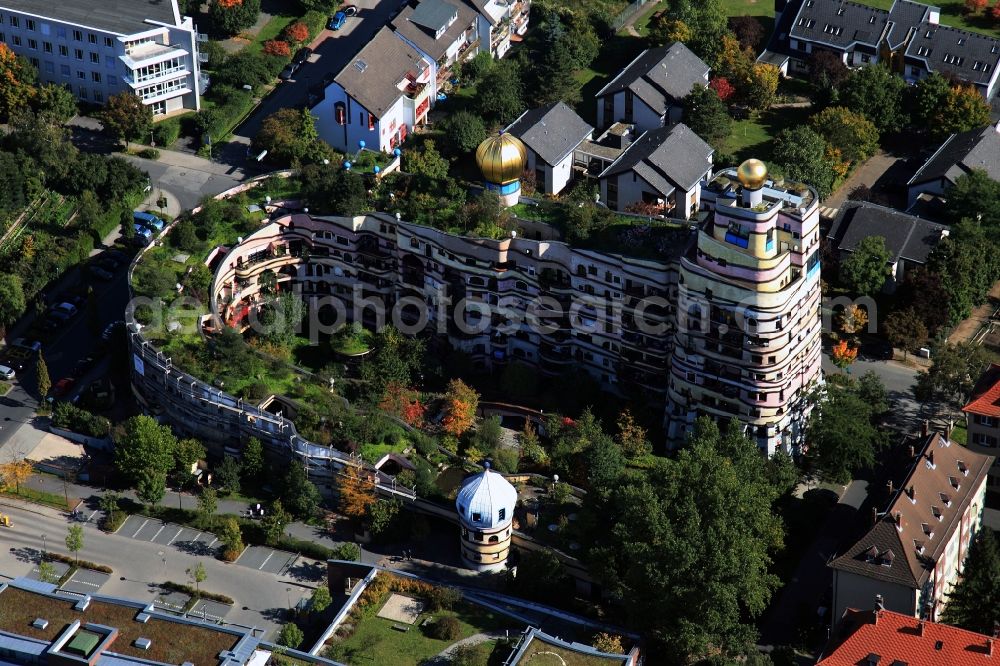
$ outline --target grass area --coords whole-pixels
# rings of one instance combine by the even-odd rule
[[[964,421],[956,422],[951,434],[951,440],[959,443],[963,445],[967,445],[968,433],[966,425]]]
[[[607,666],[621,663],[623,657],[609,658],[596,656],[568,650],[558,645],[540,640],[536,638],[528,645],[521,662],[537,666]]]
[[[374,337],[372,333],[366,329],[362,329],[353,334],[336,335],[332,338],[331,345],[334,352],[340,354],[350,356],[366,353],[372,349]]]
[[[415,666],[431,659],[455,641],[432,639],[420,625],[427,618],[439,619],[448,616],[457,617],[461,626],[460,639],[482,632],[510,628],[517,623],[474,604],[460,603],[455,611],[442,611],[435,613],[423,613],[406,633],[392,628],[395,622],[374,616],[363,618],[351,637],[333,645],[329,652],[333,658],[350,663],[392,664],[396,666]]]
[[[288,25],[295,21],[298,17],[291,15],[276,15],[271,18],[262,28],[255,38],[253,42],[247,45],[245,51],[255,53],[262,50],[264,42],[278,37]]]
[[[773,149],[773,138],[783,129],[804,123],[812,112],[812,108],[776,108],[752,116],[743,120],[734,121],[732,131],[725,143],[724,152],[734,155],[736,164],[751,157],[767,162],[770,169]]]
[[[5,381],[0,381],[0,396],[4,396],[12,390],[13,384],[9,382]]]
[[[633,22],[633,27],[637,33],[643,37],[647,37],[649,30],[649,24],[653,16],[660,11],[668,7],[666,0],[660,0],[651,4],[643,11],[641,16]]]
[[[727,16],[746,16],[773,17],[774,13],[774,3],[767,0],[722,0],[722,6],[723,10]]]
[[[63,510],[68,510],[68,505],[64,496],[59,494],[34,489],[26,487],[21,487],[18,489],[0,492],[0,496],[24,500],[34,503],[44,505]]]

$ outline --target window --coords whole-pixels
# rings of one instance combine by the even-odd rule
[[[370,130],[374,130],[375,128],[375,116],[369,112],[368,117],[368,129]]]
[[[19,27],[19,17],[15,16],[11,16],[10,19],[10,25],[14,27]]]
[[[28,45],[29,49],[36,50],[38,49],[38,45],[37,40],[33,39],[34,38],[29,38],[28,41]]]
[[[79,30],[73,30],[73,40],[76,41],[82,41],[83,39],[82,32]]]
[[[86,72],[81,70],[77,70],[77,78],[81,80],[86,80]]]
[[[871,62],[870,61],[870,56],[866,54],[862,54],[861,57],[861,62],[866,64]]]
[[[105,37],[104,40],[104,45],[109,48],[113,48],[114,44],[114,40],[110,37]]]
[[[97,53],[91,52],[89,53],[90,61],[91,63],[98,64],[100,63],[100,57]]]
[[[102,79],[101,74],[98,72],[93,72],[92,71],[91,76],[93,82],[100,83]]]
[[[99,102],[103,102],[103,95],[101,91],[95,89],[93,92],[94,101]]]
[[[51,42],[43,42],[43,51],[46,53],[50,53],[50,55],[53,51],[53,47]]]
[[[62,27],[57,27],[56,32],[57,36],[61,39],[66,39],[67,35],[67,31],[66,28]]]
[[[82,50],[77,48],[78,49],[74,49],[74,56],[76,60],[78,60],[82,61],[84,58],[83,52]]]
[[[500,508],[498,512],[498,520],[501,521],[505,520],[506,509],[504,508]]]
[[[59,55],[62,57],[68,57],[69,53],[68,49],[69,48],[64,45],[59,45],[58,47]]]
[[[88,33],[88,42],[91,44],[97,44],[97,38],[95,34],[93,33]]]
[[[13,35],[12,38],[12,43],[16,46],[20,46],[22,45],[22,41],[19,35]]]
[[[79,97],[82,99],[87,100],[88,98],[88,93],[86,88],[82,86],[80,86],[79,91]]]
[[[997,438],[995,437],[979,433],[973,435],[973,443],[981,446],[992,447],[997,447]]]
[[[37,69],[40,67],[40,63],[38,59],[34,57],[30,57],[29,59],[30,64]]]
[[[472,520],[475,522],[481,522],[482,520],[482,514],[480,513],[473,513],[472,516]],[[480,538],[481,540],[481,536],[480,534]]]
[[[69,77],[71,75],[71,71],[69,66],[67,65],[60,65],[60,72],[61,76],[65,77]]]
[[[50,74],[54,74],[54,65],[51,61],[47,61],[44,63],[45,71]]]
[[[991,427],[996,426],[996,419],[988,416],[976,415],[976,422],[980,425]]]
[[[334,107],[335,122],[339,125],[346,125],[346,105],[342,102],[337,102]]]
[[[35,31],[36,29],[36,24],[34,20],[32,19],[26,19],[26,29],[30,31]]]

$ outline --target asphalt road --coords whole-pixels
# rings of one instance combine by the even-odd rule
[[[244,174],[235,170],[224,171],[221,165],[199,157],[170,151],[161,151],[161,160],[149,160],[134,156],[124,156],[132,163],[149,174],[151,184],[154,189],[161,189],[170,193],[167,197],[175,197],[181,211],[194,208],[207,196],[213,196],[240,184]]]

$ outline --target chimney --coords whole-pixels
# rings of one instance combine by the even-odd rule
[[[878,521],[878,514],[877,507],[872,506],[872,525],[874,526]]]
[[[939,25],[940,15],[940,8],[932,6],[928,7],[928,11],[927,22],[931,25],[935,26]]]
[[[875,594],[875,603],[876,619],[879,611],[884,610],[884,605],[883,596],[880,594]]]
[[[986,641],[986,654],[991,657],[993,652],[994,639],[988,638]]]
[[[911,483],[911,485],[906,491],[906,493],[912,503],[915,503],[915,489],[913,485]]]
[[[929,433],[929,420],[926,419],[922,421],[921,432],[921,437],[927,437]]]
[[[934,455],[933,451],[929,451],[931,452],[928,452],[927,457],[928,463],[931,468],[934,468],[935,464],[934,461]]]
[[[901,512],[897,511],[894,516],[896,527],[898,531],[902,531],[902,516]]]
[[[887,481],[887,494],[892,495],[894,488],[894,484],[892,480],[891,479]]]
[[[911,458],[915,457],[915,448],[912,444],[909,447],[909,455]]]
[[[923,636],[925,627],[925,623],[922,619],[918,622],[917,631],[917,635],[919,636]]]

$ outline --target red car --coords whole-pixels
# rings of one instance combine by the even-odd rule
[[[51,393],[54,397],[62,397],[71,391],[75,383],[75,380],[69,377],[61,379],[52,386]]]

